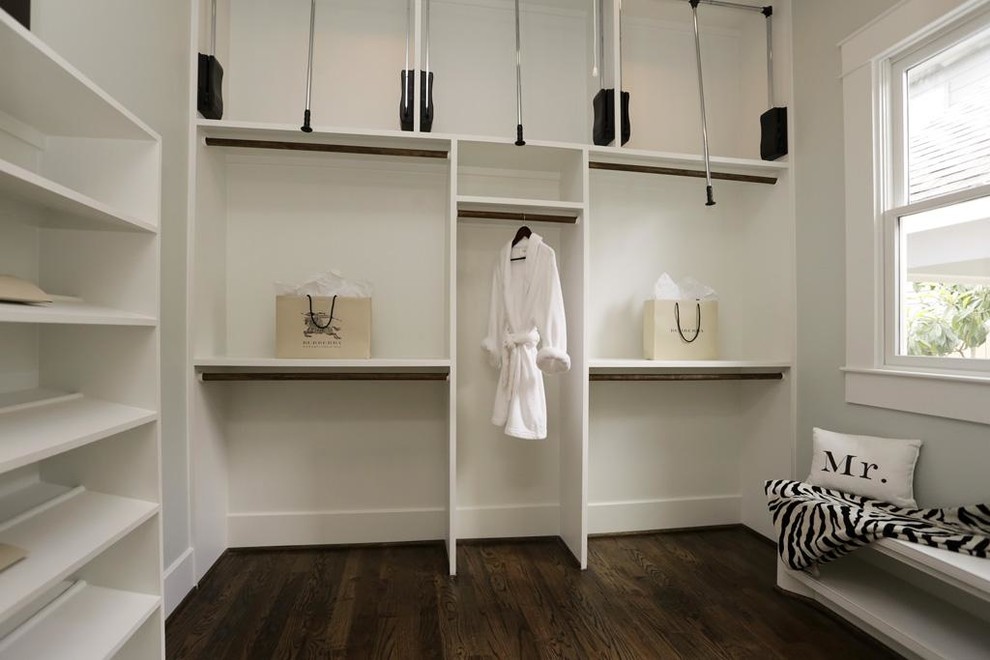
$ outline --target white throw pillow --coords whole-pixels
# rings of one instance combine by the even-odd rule
[[[884,501],[903,507],[912,508],[916,507],[913,491],[914,472],[922,442],[918,440],[907,440],[844,434],[813,428],[813,452],[811,468],[807,483]]]

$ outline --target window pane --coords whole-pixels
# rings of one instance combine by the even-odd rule
[[[953,191],[990,183],[990,30],[984,30],[907,70],[908,201],[912,202]]]
[[[990,332],[990,196],[971,201],[899,218],[900,261],[899,342],[901,355],[990,359],[987,337]]]

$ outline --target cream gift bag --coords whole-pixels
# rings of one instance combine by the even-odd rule
[[[654,299],[645,301],[643,341],[645,358],[652,360],[701,360],[718,359],[718,304],[714,290],[688,276],[678,283],[664,273],[655,285]]]
[[[276,299],[276,358],[370,358],[371,328],[371,298],[278,295]]]
[[[644,306],[644,354],[646,359],[657,360],[695,360],[718,359],[718,305],[717,301],[682,300],[647,300]]]
[[[323,359],[346,358],[370,358],[372,287],[366,282],[344,278],[339,272],[331,270],[321,274],[301,285],[276,284],[276,357],[281,358],[304,358]]]

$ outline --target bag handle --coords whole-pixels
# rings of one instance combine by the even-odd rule
[[[679,308],[679,303],[675,302],[675,319],[678,333],[683,341],[687,343],[692,343],[697,339],[700,334],[702,321],[701,320],[701,313],[700,302],[696,303],[697,309],[697,328],[694,335],[690,340],[686,338],[681,327]]]
[[[309,302],[309,316],[314,325],[319,329],[325,329],[331,326],[337,295],[332,296],[332,300],[330,314],[327,323],[324,325],[320,325],[314,312],[313,307],[313,300],[311,295],[307,294],[307,298]]]

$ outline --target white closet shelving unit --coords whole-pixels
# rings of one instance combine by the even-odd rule
[[[160,137],[4,12],[0,12],[0,237],[0,272],[34,281],[56,298],[51,305],[0,304],[0,542],[24,549],[27,557],[0,572],[0,658],[164,658],[161,556],[159,411],[159,273]]]
[[[769,533],[761,481],[790,474],[794,426],[794,220],[789,163],[758,160],[759,119],[766,96],[764,19],[758,13],[701,7],[717,207],[705,208],[690,5],[682,0],[624,0],[605,0],[606,83],[632,92],[632,141],[623,147],[591,145],[594,47],[592,1],[536,0],[522,3],[523,117],[527,146],[516,147],[513,2],[506,0],[439,0],[414,2],[414,69],[424,69],[428,28],[436,112],[431,133],[396,131],[407,6],[404,0],[334,0],[318,6],[311,134],[302,134],[309,2],[220,1],[216,52],[225,69],[225,119],[197,121],[190,137],[195,207],[191,220],[190,413],[197,578],[229,547],[445,539],[454,573],[457,539],[545,535],[561,536],[582,567],[587,565],[587,536],[596,533],[738,523]],[[497,376],[479,348],[486,329],[492,267],[497,253],[523,220],[556,250],[567,317],[571,372],[547,378],[549,437],[540,443],[509,438],[489,422]],[[297,282],[331,266],[375,284],[371,361],[278,360],[274,358],[274,281]],[[693,364],[642,361],[642,305],[662,271],[698,277],[720,292],[720,361]],[[778,105],[790,99],[790,2],[774,2]],[[202,53],[208,48],[210,2],[201,2],[194,29]]]

